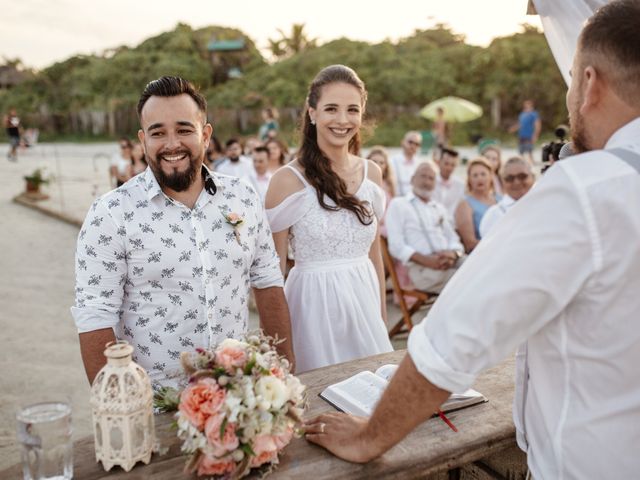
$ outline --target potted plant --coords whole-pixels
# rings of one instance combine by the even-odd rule
[[[26,182],[26,193],[36,194],[40,192],[40,186],[43,184],[48,184],[52,179],[45,173],[44,168],[36,168],[31,174],[23,177]]]

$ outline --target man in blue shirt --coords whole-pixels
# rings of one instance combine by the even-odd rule
[[[532,153],[534,145],[539,136],[541,128],[541,122],[539,114],[534,108],[534,104],[532,100],[525,100],[523,104],[523,110],[519,115],[517,124],[510,129],[511,132],[518,131],[519,153],[527,158],[529,162],[533,165],[533,158]]]

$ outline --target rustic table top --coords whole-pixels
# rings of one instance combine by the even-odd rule
[[[340,478],[363,479],[377,478],[412,479],[457,467],[515,445],[515,432],[512,420],[513,381],[514,361],[510,358],[479,376],[474,387],[488,398],[489,402],[446,414],[460,431],[456,434],[440,418],[433,418],[423,423],[401,442],[377,460],[365,465],[354,464],[337,459],[323,449],[309,443],[303,438],[294,439],[281,456],[279,465],[269,478],[282,479],[311,477],[315,480]],[[193,478],[183,472],[185,461],[180,452],[180,442],[171,426],[172,418],[170,414],[156,415],[156,434],[162,446],[170,449],[162,455],[154,454],[149,465],[138,464],[128,473],[115,466],[110,472],[105,472],[100,464],[96,463],[92,437],[85,438],[74,443],[74,478],[85,480],[148,479],[161,480],[166,479]],[[363,370],[373,371],[383,364],[399,363],[405,354],[404,350],[374,356],[307,372],[298,377],[307,385],[309,403],[305,418],[335,409],[317,395],[326,387]],[[21,478],[22,471],[19,464],[0,473],[2,479]]]

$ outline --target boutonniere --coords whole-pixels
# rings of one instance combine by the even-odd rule
[[[242,216],[237,213],[234,212],[222,213],[227,223],[233,227],[234,234],[237,241],[239,245],[241,245],[240,238],[239,227],[243,224],[244,220]]]

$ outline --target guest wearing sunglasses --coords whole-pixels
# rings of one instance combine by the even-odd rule
[[[391,166],[396,175],[396,181],[395,196],[403,196],[412,191],[411,183],[411,179],[415,171],[417,166],[421,161],[418,155],[422,142],[422,137],[419,131],[408,131],[405,135],[401,145],[402,147],[402,152],[390,158]]]
[[[480,234],[483,239],[487,234],[515,203],[527,193],[533,185],[535,178],[530,164],[521,157],[516,156],[509,159],[506,163],[501,173],[503,187],[505,193],[501,200],[495,205],[490,207],[482,219],[480,225]]]

